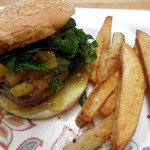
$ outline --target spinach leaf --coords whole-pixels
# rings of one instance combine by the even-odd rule
[[[71,61],[71,64],[69,66],[69,74],[65,80],[66,83],[81,67],[82,65],[83,67],[84,61],[83,57],[79,54],[77,56],[76,54],[76,58],[75,56]]]
[[[57,61],[58,65],[70,65],[70,61],[67,59],[63,57],[59,56],[55,57],[57,58]]]
[[[16,57],[15,55],[17,62],[24,62],[32,60],[33,56],[30,54],[26,52],[21,52],[23,53],[19,52],[17,55]]]
[[[62,76],[60,75],[55,75],[51,77],[52,81],[50,83],[48,88],[46,89],[49,91],[55,92],[56,91],[60,90],[64,85],[62,78]]]
[[[88,64],[96,60],[97,59],[97,55],[96,52],[92,52],[94,53],[91,53],[85,57],[85,62]]]
[[[61,71],[59,72],[63,71],[67,71],[68,70],[68,66],[66,65],[59,65],[57,68],[58,72]]]
[[[11,57],[6,64],[7,68],[9,69],[10,73],[14,74],[15,73],[14,68],[15,70],[15,64],[16,58],[15,57]]]
[[[60,29],[62,33],[63,32],[67,30],[76,26],[76,23],[74,19],[73,18],[69,18],[71,19]]]
[[[87,95],[85,91],[84,92],[80,98],[79,101],[79,103],[82,107],[87,99]]]
[[[20,71],[30,69],[40,70],[45,72],[49,72],[49,69],[47,69],[44,63],[30,61],[30,62],[19,63],[16,68],[16,71],[22,70]]]

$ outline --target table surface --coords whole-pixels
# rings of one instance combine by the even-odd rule
[[[75,5],[75,7],[80,7],[97,8],[109,8],[126,9],[139,9],[150,10],[150,0],[69,0],[72,1]],[[20,0],[0,0],[0,6],[4,6],[9,5],[18,1]]]

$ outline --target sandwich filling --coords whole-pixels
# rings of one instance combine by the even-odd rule
[[[63,87],[66,82],[83,66],[90,74],[90,68],[89,64],[94,61],[97,57],[95,50],[97,46],[97,42],[93,39],[91,35],[87,34],[86,35],[82,29],[77,29],[75,20],[72,17],[67,23],[67,24],[60,29],[53,35],[47,38],[37,42],[21,48],[18,48],[12,51],[9,51],[1,55],[0,56],[0,94],[1,94],[18,103],[22,105],[29,106],[34,106],[40,103],[50,96],[54,94]]]

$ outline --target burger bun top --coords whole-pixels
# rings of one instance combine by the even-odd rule
[[[74,14],[75,10],[71,3],[66,0],[23,0],[13,5],[11,5],[1,10],[0,11],[0,54],[4,53],[6,51],[10,50],[30,44],[45,38],[52,35],[53,34],[60,28],[65,25],[72,15]]]

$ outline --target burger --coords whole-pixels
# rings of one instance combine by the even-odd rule
[[[6,111],[21,117],[38,119],[51,117],[60,113],[68,109],[77,102],[85,90],[88,82],[88,78],[90,74],[90,63],[96,59],[96,55],[95,48],[98,44],[93,39],[91,35],[87,34],[81,29],[77,29],[75,20],[71,17],[75,12],[75,10],[71,3],[65,0],[24,0],[0,10],[0,106]]]

